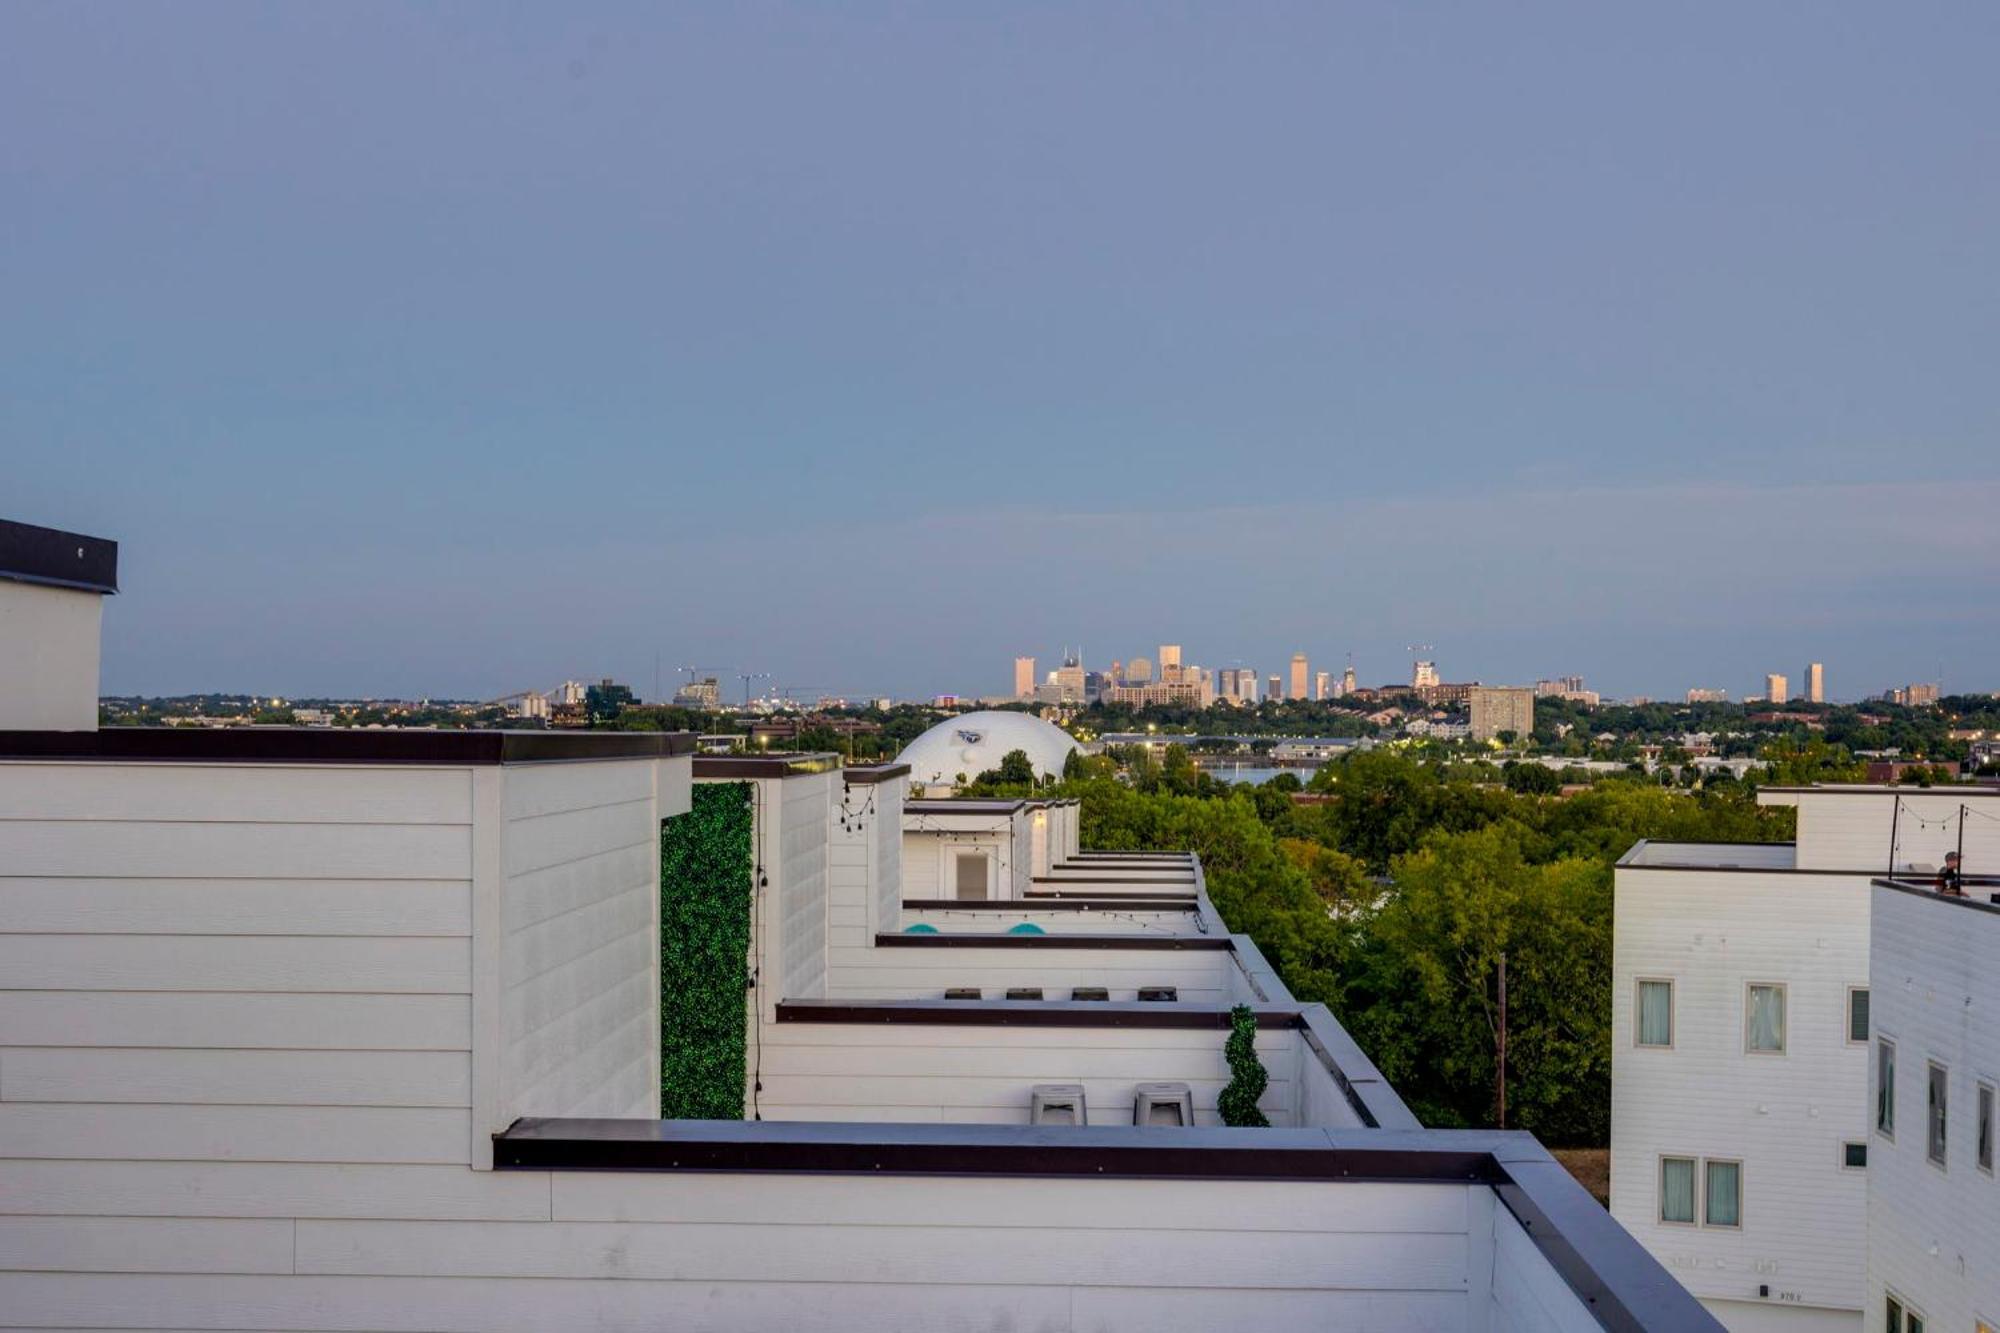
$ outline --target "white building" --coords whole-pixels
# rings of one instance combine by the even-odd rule
[[[1087,852],[1024,804],[1030,888],[1021,899],[929,903],[904,897],[904,765],[842,770],[833,755],[693,757],[691,736],[659,733],[0,728],[0,1324],[17,1328],[358,1330],[1125,1329],[1713,1330],[1714,1322],[1527,1134],[1424,1130],[1324,1006],[1298,1002],[1248,939],[1225,933],[1186,854]],[[695,900],[694,875],[662,880],[663,848],[721,847],[704,891],[743,932],[720,997],[684,1028],[660,1020],[714,978],[666,972],[667,944],[736,948],[730,933],[666,935],[662,920]],[[1248,1007],[1270,1128],[1220,1126],[1224,1034],[1234,1005]],[[741,1119],[661,1120],[668,1039],[693,1049]],[[721,811],[737,833],[683,835],[695,804]]]
[[[961,782],[976,779],[981,773],[998,768],[1005,756],[1016,749],[1026,753],[1037,777],[1061,777],[1069,755],[1077,750],[1076,742],[1063,729],[1029,713],[1013,711],[976,711],[949,718],[925,731],[904,748],[897,761],[911,766],[912,784],[925,791],[945,794]]]
[[[1966,899],[1940,897],[1929,882],[1880,880],[1872,890],[1874,1057],[1871,1062],[1866,1329],[1873,1333],[1938,1333],[1943,1330],[2000,1330],[2000,1183],[1995,1174],[1996,1103],[2000,1086],[2000,907],[1987,899],[2000,891],[2000,878],[1968,883]]]
[[[1871,1028],[1870,883],[1891,867],[1935,869],[1962,834],[1973,864],[2000,864],[2000,822],[1960,818],[1961,807],[2000,806],[1995,791],[1845,786],[1764,790],[1759,800],[1797,808],[1797,841],[1789,844],[1637,844],[1617,867],[1614,911],[1612,1213],[1733,1330],[1860,1327],[1867,1303],[1868,1043]]]
[[[0,725],[29,729],[88,730],[97,727],[100,629],[103,597],[117,592],[117,543],[0,519]]]

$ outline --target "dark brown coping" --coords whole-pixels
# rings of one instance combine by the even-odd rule
[[[993,900],[905,899],[900,906],[910,910],[939,910],[985,912],[1063,911],[1087,912],[1097,910],[1120,911],[1162,911],[1187,912],[1196,910],[1198,904],[1192,896],[1169,898],[1099,897],[1049,900]]]
[[[2000,905],[1980,897],[1971,896],[1975,891],[2000,892],[2000,877],[1966,876],[1964,882],[1968,896],[1961,897],[1944,895],[1937,892],[1933,884],[1920,881],[1915,883],[1879,877],[1871,881],[1873,886],[1958,907],[1970,908],[1982,912],[2000,914]]]
[[[115,541],[0,518],[0,579],[107,594],[116,594],[118,545]]]
[[[1600,1326],[1623,1333],[1721,1333],[1722,1326],[1528,1134],[1506,1131],[1066,1127],[785,1122],[522,1119],[494,1137],[494,1165],[500,1170],[598,1170],[674,1172],[754,1172],[1207,1180],[1211,1179],[1488,1185]]]
[[[1082,899],[1099,900],[1116,897],[1094,889],[1085,889],[1073,892],[1030,889],[1021,902],[1044,904],[1057,901]],[[1196,902],[1196,895],[1191,891],[1185,894],[1166,894],[1148,890],[1147,896],[1136,893],[1130,896],[1136,900],[1143,896],[1158,897],[1170,897],[1191,903]],[[1125,881],[1106,881],[1111,882],[1129,882]]]
[[[2000,787],[1981,783],[1945,785],[1919,788],[1896,784],[1860,783],[1849,784],[1766,786],[1759,791],[1795,794],[1847,795],[1880,795],[1893,793],[1909,797],[1964,796],[2000,796]]]
[[[126,761],[341,764],[492,765],[655,758],[692,754],[696,738],[689,732],[534,731],[258,727],[111,727],[92,732],[0,731],[0,758]]]
[[[910,774],[909,764],[882,764],[866,766],[851,766],[843,769],[843,780],[850,785],[862,785],[879,783]]]
[[[1022,935],[996,933],[966,934],[930,933],[877,933],[874,943],[879,947],[1124,950],[1227,951],[1233,947],[1228,938],[1147,934],[1078,934]]]
[[[836,752],[814,752],[749,755],[696,755],[692,775],[697,779],[736,779],[781,778],[822,773],[839,769],[843,761]]]
[[[1097,875],[1093,874],[1073,874],[1042,876],[1032,876],[1031,883],[1072,884],[1111,883],[1128,884],[1132,883],[1169,885],[1182,884],[1193,885],[1194,877],[1191,870],[1187,873],[1168,875],[1149,875],[1135,878],[1134,874]]]
[[[1023,1001],[922,999],[869,1001],[815,1000],[782,1000],[777,1007],[777,1022],[829,1024],[1226,1030],[1230,1025],[1229,1006],[1179,1001]],[[1297,1027],[1301,1019],[1298,1005],[1256,1005],[1258,1027],[1277,1030]]]
[[[1035,803],[1026,800],[976,799],[922,799],[905,802],[905,813],[983,816],[1011,815]]]

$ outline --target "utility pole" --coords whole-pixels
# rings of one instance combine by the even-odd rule
[[[1506,1129],[1507,1047],[1508,1024],[1507,955],[1503,950],[1498,959],[1498,998],[1499,1020],[1497,1035],[1497,1122],[1500,1129]]]

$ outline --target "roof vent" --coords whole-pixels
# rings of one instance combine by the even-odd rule
[[[1142,1127],[1191,1127],[1194,1123],[1194,1108],[1191,1088],[1186,1082],[1149,1082],[1136,1084],[1135,1092],[1134,1125]]]
[[[1038,1001],[1043,999],[1043,991],[1041,987],[1013,987],[1006,990],[1006,998],[1010,1000],[1027,1000]]]
[[[1032,1088],[1031,1105],[1031,1124],[1082,1126],[1088,1123],[1084,1087],[1080,1084],[1037,1084]]]
[[[1138,1001],[1163,1002],[1175,1002],[1178,998],[1177,987],[1172,985],[1138,987],[1137,996]]]
[[[1109,1001],[1108,989],[1103,987],[1080,986],[1073,988],[1071,997],[1072,1001]]]
[[[983,993],[981,989],[976,987],[952,987],[945,990],[943,998],[947,1000],[983,1000]]]

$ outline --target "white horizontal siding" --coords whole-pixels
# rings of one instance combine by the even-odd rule
[[[15,933],[87,934],[345,936],[467,936],[470,932],[470,892],[464,880],[400,881],[302,879],[280,880],[235,879],[226,881],[141,878],[114,879],[14,877],[0,880],[0,921]]]
[[[0,1160],[0,1214],[57,1216],[302,1217],[545,1220],[549,1215],[549,1180],[545,1174],[476,1172],[464,1166],[243,1163],[229,1162],[71,1161]]]
[[[1083,1083],[1091,1124],[1132,1124],[1138,1082],[1186,1082],[1194,1096],[1197,1124],[1220,1124],[1215,1102],[1230,1075],[1222,1054],[1224,1031],[1018,1028],[1009,1035],[1031,1039],[992,1044],[981,1039],[994,1029],[915,1025],[790,1023],[766,1028],[760,1058],[761,1093],[756,1104],[765,1119],[920,1120],[960,1123],[1026,1123],[1035,1083]],[[1275,1125],[1294,1124],[1299,1100],[1294,1083],[1301,1043],[1295,1031],[1260,1031],[1257,1048],[1271,1080],[1260,1103]]]
[[[467,940],[438,937],[415,938],[80,935],[0,935],[0,977],[7,986],[30,990],[117,991],[226,991],[467,994],[470,986],[470,950]]]
[[[361,1106],[295,1106],[0,1103],[0,1157],[185,1161],[463,1163],[469,1132],[470,1112],[460,1109]]]
[[[0,1217],[0,1270],[121,1273],[284,1274],[293,1272],[294,1223],[290,1220],[86,1218],[30,1218]]]
[[[1975,1161],[1977,1086],[1983,1080],[2000,1091],[2000,915],[1891,889],[1872,889],[1876,1033],[1896,1043],[1895,1139],[1871,1133],[1867,1207],[1869,1312],[1876,1318],[1886,1291],[1894,1291],[1926,1317],[1931,1330],[1971,1329],[1975,1318],[2000,1321],[2000,1176],[1980,1170]],[[1934,1060],[1947,1070],[1946,1161],[1942,1169],[1927,1158],[1928,1065]],[[1867,1096],[1873,1106],[1875,1075],[1871,1068]]]
[[[470,1058],[462,1051],[294,1051],[28,1047],[0,1049],[0,1102],[125,1102],[167,1104],[335,1106],[469,1106]]]
[[[1866,877],[1715,869],[1694,871],[1623,867],[1615,875],[1611,1207],[1616,1218],[1698,1297],[1755,1301],[1762,1285],[1793,1303],[1844,1311],[1861,1309],[1865,1260],[1865,1173],[1842,1169],[1841,1144],[1866,1138],[1866,1047],[1846,1041],[1848,988],[1869,982]],[[1658,1221],[1658,1174],[1661,1155],[1740,1160],[1743,1226],[1735,1229],[1665,1225]],[[1787,1052],[1780,1057],[1744,1051],[1746,989],[1753,981],[1787,986]],[[1674,1047],[1665,1051],[1634,1047],[1635,983],[1641,976],[1674,981]]]
[[[465,827],[444,825],[338,823],[41,821],[0,819],[0,863],[11,875],[229,879],[269,879],[280,868],[293,868],[298,877],[345,879],[463,879],[469,875],[469,837]]]
[[[0,1046],[197,1048],[469,1050],[471,1001],[463,995],[240,993],[135,991],[124,992],[0,990]]]

